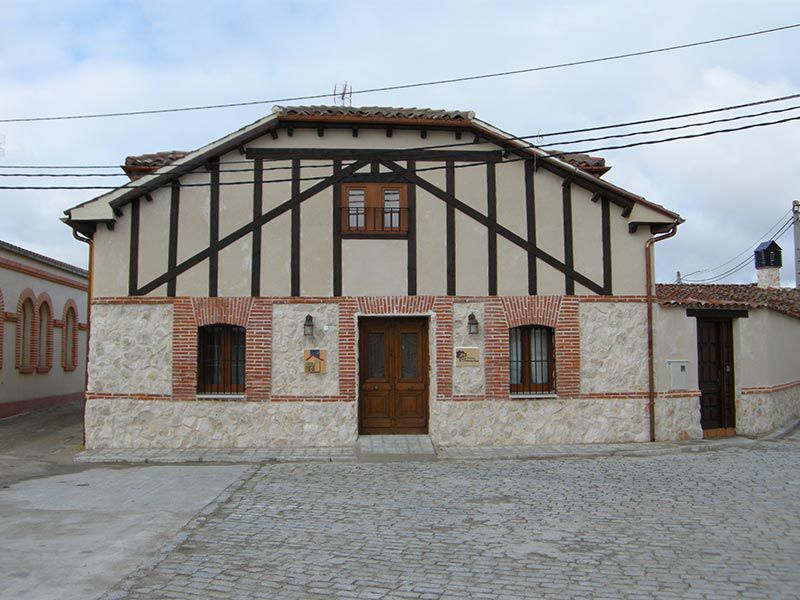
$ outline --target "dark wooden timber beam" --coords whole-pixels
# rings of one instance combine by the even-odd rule
[[[409,297],[417,295],[417,251],[416,228],[416,186],[410,184],[407,194],[407,230],[408,234],[407,239],[407,269],[408,275],[407,288]],[[416,163],[410,159],[407,163],[407,171],[412,174],[416,174]]]
[[[170,213],[169,220],[168,257],[168,270],[174,270],[177,263],[178,230],[179,218],[180,190],[180,183],[178,179],[173,179],[171,189]],[[177,274],[167,280],[167,296],[172,297],[176,296],[176,286]]]
[[[455,207],[448,203],[446,206],[446,283],[447,295],[452,296],[456,295],[456,239],[455,216]],[[451,196],[455,197],[455,170],[453,161],[448,161],[446,165],[446,193]]]
[[[332,250],[333,270],[333,296],[337,297],[342,295],[342,189],[340,185],[335,185],[333,189],[333,200],[332,204],[333,216],[333,246]],[[334,159],[333,170],[334,176],[340,176],[342,169],[342,164],[340,159]],[[354,132],[357,136],[357,130],[355,127]]]
[[[497,233],[496,228],[490,227],[488,233],[488,294],[491,296],[497,296]],[[486,166],[487,196],[487,215],[491,222],[496,224],[497,218],[496,179],[495,164],[489,162]]]
[[[601,204],[602,250],[604,289],[606,294],[613,295],[612,272],[612,255],[611,242],[610,219],[610,203],[606,198],[602,198]]]
[[[291,296],[300,296],[300,279],[301,241],[300,236],[301,218],[300,205],[299,203],[291,208],[291,255],[290,259],[291,279]],[[291,189],[292,197],[297,197],[300,192],[300,160],[295,157],[292,161],[292,185]]]
[[[211,186],[210,191],[209,239],[209,243],[213,246],[218,242],[219,236],[219,212],[220,184],[219,161],[209,163],[210,179]],[[218,253],[212,253],[209,258],[209,297],[215,297],[218,295]]]
[[[255,297],[260,296],[261,281],[262,229],[260,226],[253,229],[252,240],[251,279],[251,296]],[[263,195],[263,161],[257,158],[254,162],[254,168],[253,175],[254,181],[252,214],[254,223],[262,213]]]
[[[574,270],[573,228],[572,223],[572,208],[571,187],[573,177],[568,177],[563,180],[562,189],[563,229],[564,245],[564,261],[567,269]],[[565,272],[565,290],[567,295],[575,295],[575,280]]]
[[[133,295],[138,286],[139,254],[139,233],[140,217],[139,213],[140,207],[140,201],[137,197],[131,204],[130,248],[129,259],[129,295]]]
[[[248,148],[245,156],[249,159],[261,158],[266,159],[298,159],[327,160],[340,159],[344,160],[391,161],[405,160],[428,161],[445,161],[449,160],[465,162],[500,162],[502,158],[502,151],[436,150],[412,149],[384,150],[380,149],[342,149],[320,148]]]
[[[526,211],[527,231],[528,241],[535,246],[536,239],[535,197],[534,174],[534,160],[525,161],[524,172],[525,195],[526,201]],[[527,256],[528,278],[528,293],[531,295],[537,295],[537,267],[536,258],[532,253],[528,252]]]
[[[637,232],[639,227],[650,227],[650,234],[666,233],[674,224],[674,222],[665,223],[633,221],[628,223],[628,231],[632,234]]]
[[[209,247],[195,254],[140,288],[135,295],[146,295],[165,283],[190,269],[209,257],[212,252],[218,252],[226,247],[285,213],[327,188],[337,183],[343,178],[354,173],[366,165],[368,161],[356,161],[341,170],[340,174],[329,177],[315,184],[270,210],[251,222],[241,227],[219,240],[215,247]]]
[[[395,172],[402,175],[405,179],[437,197],[469,217],[483,225],[514,244],[533,254],[542,261],[563,273],[597,294],[603,294],[603,287],[573,269],[568,269],[565,264],[505,227],[490,220],[487,216],[463,202],[416,174],[410,174],[402,167],[394,162],[382,162],[386,167]]]

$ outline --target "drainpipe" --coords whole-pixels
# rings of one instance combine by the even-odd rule
[[[88,367],[89,345],[89,339],[91,332],[90,318],[93,287],[93,266],[94,261],[93,242],[92,238],[82,236],[78,234],[77,230],[73,228],[72,233],[73,237],[78,241],[86,243],[89,247],[89,273],[87,291],[87,324],[89,324],[87,331],[87,336],[85,352],[86,359],[84,369],[84,378],[85,382],[84,387],[88,384]],[[82,430],[82,443],[84,450],[86,445],[86,439],[85,418]],[[78,319],[77,327],[80,320]]]
[[[655,243],[674,236],[677,232],[678,223],[676,222],[671,227],[669,231],[662,235],[652,237],[645,242],[646,277],[647,297],[646,295],[647,315],[648,373],[648,404],[650,441],[655,442],[655,392],[654,369],[654,339],[653,316],[654,286],[652,268],[652,248]]]

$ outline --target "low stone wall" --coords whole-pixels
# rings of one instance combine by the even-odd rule
[[[436,401],[431,404],[430,423],[430,435],[435,444],[445,446],[479,446],[587,443],[641,442],[649,439],[647,401],[642,399],[619,400],[615,399],[577,400],[542,399],[538,400]]]
[[[683,441],[691,439],[703,439],[703,433],[701,425],[700,401],[699,396],[689,396],[685,397],[668,397],[656,398],[655,407],[656,441]]]
[[[758,393],[738,394],[735,401],[736,427],[737,434],[756,436],[772,432],[800,418],[800,384],[795,386],[771,392]]]
[[[355,402],[268,402],[176,401],[114,399],[93,399],[85,403],[86,449],[133,448],[178,448],[203,447],[214,448],[343,446],[355,443],[357,436],[357,415]]]

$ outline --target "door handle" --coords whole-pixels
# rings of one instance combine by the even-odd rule
[[[378,386],[376,385],[374,385],[373,388],[374,390],[378,390]]]

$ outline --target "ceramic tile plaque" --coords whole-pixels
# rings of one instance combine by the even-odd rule
[[[456,357],[456,367],[475,367],[480,366],[480,349],[477,347],[463,347],[455,349]]]
[[[313,349],[304,349],[303,353],[304,369],[304,373],[321,374],[326,373],[326,367],[327,351],[323,349],[311,348]]]

